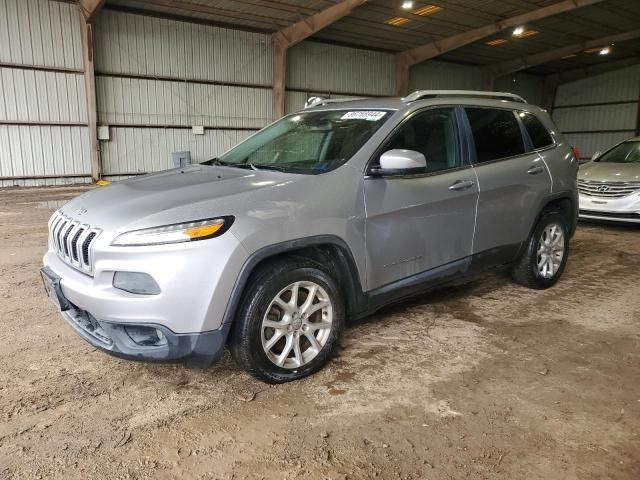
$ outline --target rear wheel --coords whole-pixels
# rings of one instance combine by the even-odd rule
[[[555,284],[562,274],[566,264],[569,250],[569,237],[567,225],[562,215],[556,212],[546,212],[540,219],[528,242],[526,250],[512,271],[512,276],[515,281],[530,288],[539,289],[547,288]]]
[[[301,378],[317,371],[326,363],[335,349],[344,324],[344,303],[336,282],[321,266],[312,261],[302,258],[290,258],[267,265],[259,270],[248,286],[239,314],[235,322],[230,344],[232,355],[241,366],[254,376],[269,383],[281,383]]]

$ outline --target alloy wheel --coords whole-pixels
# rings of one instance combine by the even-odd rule
[[[329,339],[333,323],[333,309],[330,297],[322,286],[310,281],[300,281],[291,284],[284,288],[273,298],[262,321],[261,332],[262,347],[270,361],[279,367],[289,369],[299,368],[311,362],[320,352]]]

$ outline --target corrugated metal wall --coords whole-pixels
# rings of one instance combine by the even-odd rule
[[[470,90],[481,90],[486,89],[487,80],[483,77],[482,70],[478,67],[457,64],[434,60],[412,66],[409,82],[409,91],[434,89],[435,90],[449,89]]]
[[[544,81],[544,77],[518,73],[518,74],[497,78],[493,90],[518,94],[528,102],[534,105],[541,105],[543,101]]]
[[[426,89],[488,90],[489,79],[483,72],[481,67],[468,65],[464,65],[436,60],[432,60],[412,67],[411,72],[409,86],[410,91]],[[538,76],[523,74],[516,74],[496,79],[494,90],[518,94],[530,103],[538,105],[542,102],[544,78]]]
[[[88,133],[79,20],[77,6],[73,4],[42,0],[0,0],[0,186],[56,184],[90,181],[90,170],[88,148]]]
[[[171,152],[190,151],[193,162],[200,162],[219,154],[271,120],[271,50],[270,37],[266,35],[106,10],[99,15],[95,30],[96,82],[99,124],[110,126],[110,140],[100,142],[103,176],[117,178],[130,173],[155,171],[173,167]],[[194,135],[191,126],[205,126],[205,135]]]
[[[622,69],[561,85],[558,89],[554,104],[553,117],[560,130],[564,132],[570,143],[578,148],[583,159],[590,158],[596,151],[603,151],[620,142],[635,135],[640,127],[639,105],[640,99],[640,65]]]
[[[288,51],[285,108],[288,113],[301,109],[308,97],[320,95],[336,98],[359,96],[390,96],[394,94],[395,84],[395,65],[393,55],[379,52],[309,41],[296,45]]]

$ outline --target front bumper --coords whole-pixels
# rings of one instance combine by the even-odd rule
[[[188,243],[147,247],[111,247],[109,235],[102,236],[94,247],[94,271],[92,276],[77,270],[62,260],[51,247],[43,258],[44,269],[58,280],[58,290],[69,308],[61,314],[74,331],[96,348],[119,357],[136,360],[159,361],[186,360],[196,365],[207,366],[222,354],[230,324],[222,324],[236,279],[248,255],[232,233],[228,232],[219,238]],[[156,280],[161,292],[156,295],[143,295],[126,292],[113,287],[114,274],[118,272],[144,272]],[[160,336],[160,342],[145,341],[144,336]]]
[[[585,220],[592,220],[640,224],[640,193],[635,193],[626,197],[618,198],[603,198],[584,195],[580,193],[579,200],[579,218]]]
[[[229,326],[219,330],[194,334],[176,334],[165,327],[160,325],[145,325],[135,326],[131,324],[121,324],[99,321],[89,313],[72,305],[69,310],[62,312],[63,317],[75,332],[86,341],[100,350],[120,358],[131,360],[165,362],[183,360],[192,365],[203,368],[207,367],[219,359],[223,352]],[[157,345],[143,344],[137,343],[128,332],[132,328],[138,327],[153,333],[161,332],[163,341]]]

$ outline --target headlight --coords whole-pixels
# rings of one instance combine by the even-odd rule
[[[112,243],[113,246],[143,246],[187,242],[207,239],[222,235],[233,223],[234,217],[218,217],[220,218],[209,219],[137,230],[120,234]]]

